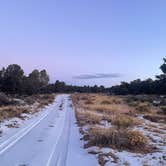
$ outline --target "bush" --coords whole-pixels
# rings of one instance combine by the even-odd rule
[[[33,103],[38,102],[41,107],[50,104],[48,103],[52,103],[54,101],[55,95],[53,94],[46,94],[42,95],[35,95],[29,96],[24,99],[27,104],[30,105],[35,104]]]
[[[117,144],[118,132],[119,131],[107,128],[97,127],[93,127],[95,128],[91,128],[89,132],[90,136],[89,135],[90,141],[90,143],[93,145],[97,146],[101,146],[116,145]]]
[[[8,105],[12,102],[11,101],[7,96],[6,94],[5,96],[5,94],[1,92],[0,95],[0,105]]]
[[[91,100],[87,100],[87,102],[86,100],[84,104],[89,104],[87,105],[91,104],[94,104]]]
[[[160,107],[163,113],[166,115],[166,106],[161,106],[163,107]]]
[[[111,102],[107,100],[104,100],[100,103],[105,105],[112,104]]]
[[[112,99],[112,103],[117,104],[121,104],[123,102],[119,99]]]
[[[135,101],[128,103],[128,105],[132,107],[137,107],[139,104],[139,102]]]
[[[102,118],[102,116],[98,115],[98,114],[87,111],[78,111],[76,112],[77,118],[78,120],[80,125],[93,124],[99,124],[101,122]]]
[[[24,113],[29,113],[29,110],[27,108],[21,107],[5,106],[7,107],[4,107],[0,108],[0,120],[2,120],[15,117],[21,118],[21,114]]]
[[[146,144],[147,143],[147,139],[141,132],[137,131],[129,131],[128,134],[128,142],[129,140],[128,144],[132,146],[142,146]]]
[[[136,123],[135,119],[129,116],[123,115],[119,115],[118,117],[118,115],[112,120],[112,124],[117,126],[119,128],[125,128],[130,127],[136,124]]]
[[[153,121],[151,122],[165,123],[166,123],[166,116],[160,115],[144,115],[143,117],[148,120]]]
[[[84,96],[80,99],[83,100],[88,100],[90,98],[88,96]]]
[[[147,143],[147,138],[140,132],[139,131],[117,130],[113,128],[107,128],[97,127],[93,127],[95,128],[91,128],[89,132],[89,141],[87,145],[87,147],[90,146],[97,146],[106,147],[110,146],[114,148],[123,149],[134,150],[136,149],[137,151],[141,150],[145,148],[148,142]]]
[[[140,104],[136,107],[136,111],[137,110],[140,112],[150,112],[151,108],[150,110],[150,104],[146,102],[142,102],[144,103],[138,103]]]
[[[29,105],[31,105],[35,103],[35,99],[32,97],[27,97],[26,99],[25,97],[25,102]]]

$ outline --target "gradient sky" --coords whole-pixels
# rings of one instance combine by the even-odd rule
[[[162,58],[166,55],[166,0],[0,0],[0,67],[15,63],[19,64],[24,69],[26,74],[30,72],[35,68],[41,69],[46,68],[53,82],[58,78],[70,84],[81,85],[93,85],[95,84],[109,86],[119,83],[121,81],[130,81],[139,77],[142,79],[148,78],[160,73],[159,67],[162,62]]]

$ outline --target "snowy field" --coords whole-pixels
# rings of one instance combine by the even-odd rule
[[[92,94],[74,94],[73,99],[75,108],[78,122],[86,150],[97,158],[101,166],[166,166],[166,127],[165,123],[153,122],[144,118],[143,115],[144,112],[140,114],[134,110],[131,114],[131,108],[125,104],[118,98],[108,96]],[[119,136],[124,136],[127,132],[124,131],[137,131],[142,134],[132,138],[134,138],[138,142],[142,135],[146,138],[147,142],[143,145],[137,146],[135,149],[135,145],[129,144],[129,147],[127,147],[128,141],[125,142],[124,146],[119,148],[116,144],[118,139],[117,136],[114,144],[107,144],[107,140],[113,140],[118,132],[120,130],[122,134]],[[121,126],[121,128],[116,126],[117,125],[124,125],[126,124],[131,126],[125,128]],[[105,132],[102,131],[115,131],[114,134],[108,134]],[[121,137],[123,140],[126,140],[126,137]],[[115,121],[117,117],[119,121]],[[124,116],[127,119],[123,119]]]

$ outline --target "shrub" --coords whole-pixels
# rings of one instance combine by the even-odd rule
[[[26,99],[25,97],[25,102],[29,105],[31,105],[35,103],[35,101],[33,97],[27,97]]]
[[[8,105],[12,102],[11,101],[7,96],[6,94],[5,96],[5,94],[1,92],[0,95],[0,105]]]
[[[87,145],[87,147],[90,146],[97,146],[106,147],[110,146],[114,148],[122,149],[135,150],[135,149],[138,151],[143,149],[146,148],[147,142],[148,144],[147,139],[141,132],[137,131],[119,130],[113,129],[115,128],[111,128],[93,127],[95,128],[91,128],[89,132],[89,141]]]
[[[150,106],[149,103],[145,102],[141,103],[138,103],[140,104],[136,107],[136,111],[137,110],[140,112],[150,112],[151,108],[150,110]]]
[[[139,102],[135,101],[128,103],[128,105],[132,107],[137,107],[139,104]]]
[[[160,107],[163,113],[166,115],[166,106],[161,106],[163,107]]]
[[[84,104],[89,104],[87,105],[92,104],[94,103],[91,101],[91,100],[87,100],[87,102],[86,100]]]
[[[83,100],[87,100],[90,99],[86,96],[84,96],[80,99]]]
[[[135,119],[129,116],[125,115],[118,115],[112,120],[112,124],[117,126],[119,128],[125,128],[130,127],[136,124],[136,123]]]
[[[118,131],[113,129],[107,128],[98,127],[95,127],[91,128],[89,132],[90,136],[89,135],[90,141],[91,144],[96,146],[100,146],[115,145],[118,137]]]
[[[28,113],[29,112],[26,108],[22,107],[18,107],[8,106],[9,107],[4,107],[0,109],[0,120],[3,120],[8,118],[19,117],[20,118],[22,113]]]
[[[109,122],[112,122],[112,116],[107,114],[103,114],[102,116],[102,120],[105,120]]]
[[[137,131],[129,131],[128,134],[128,142],[129,140],[128,144],[132,146],[142,146],[146,144],[147,143],[147,139],[141,132]]]
[[[117,104],[121,104],[122,103],[120,99],[112,99],[112,103]]]
[[[143,117],[148,120],[153,121],[151,122],[165,123],[166,123],[166,116],[160,115],[144,115]]]
[[[87,111],[78,111],[76,112],[77,118],[78,120],[80,125],[93,124],[99,124],[101,122],[102,118],[102,116],[98,115],[98,114]]]
[[[104,100],[100,103],[106,105],[111,104],[111,102],[107,100]]]

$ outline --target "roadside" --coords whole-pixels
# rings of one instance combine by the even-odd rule
[[[98,163],[102,166],[127,166],[141,166],[139,165],[148,166],[157,166],[155,165],[164,166],[166,163],[166,127],[164,119],[166,118],[166,116],[163,111],[163,106],[162,108],[154,107],[146,101],[142,101],[143,97],[141,101],[135,101],[133,96],[129,97],[109,96],[101,94],[81,94],[77,93],[72,95],[73,100],[80,132],[84,141],[84,147],[89,153],[94,155],[98,159]],[[151,117],[152,119],[148,118]]]

